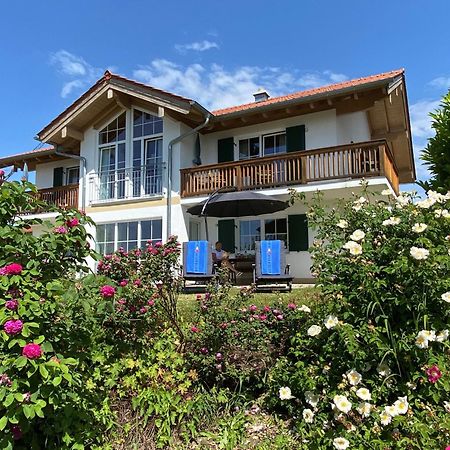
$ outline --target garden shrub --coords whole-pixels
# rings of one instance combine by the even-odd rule
[[[270,406],[291,417],[298,417],[295,427],[304,440],[304,448],[407,449],[443,449],[450,444],[450,348],[448,339],[450,291],[450,196],[429,192],[426,199],[414,203],[412,195],[404,194],[395,199],[388,190],[374,198],[365,191],[363,195],[335,209],[326,210],[318,197],[312,207],[308,218],[317,228],[316,240],[312,249],[313,267],[323,296],[327,301],[313,310],[307,323],[292,337],[289,352],[277,362],[271,373],[272,394],[268,401]]]

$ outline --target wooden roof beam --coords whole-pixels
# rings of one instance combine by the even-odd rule
[[[82,141],[84,140],[84,134],[78,130],[68,126],[66,126],[62,128],[61,133],[61,139],[65,139],[69,137],[81,142]]]

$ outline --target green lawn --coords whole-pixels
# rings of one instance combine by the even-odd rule
[[[256,293],[242,303],[244,307],[254,303],[257,306],[272,305],[279,303],[286,305],[290,303],[294,303],[298,305],[304,304],[310,306],[318,301],[319,293],[318,288],[312,287],[308,287],[306,288],[302,288],[294,289],[290,292]],[[187,294],[182,294],[179,296],[178,305],[180,313],[184,321],[190,321],[198,304],[197,295],[196,293],[191,293]],[[230,293],[232,295],[237,294],[240,288],[231,288]]]

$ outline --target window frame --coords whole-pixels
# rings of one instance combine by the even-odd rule
[[[72,167],[67,167],[65,170],[65,185],[79,184],[80,176],[80,167],[78,166],[70,166]],[[71,171],[76,170],[78,174],[77,179],[78,180],[74,183],[69,183],[69,175]]]
[[[163,229],[162,228],[163,222],[161,216],[137,220],[126,220],[115,222],[100,223],[96,224],[95,245],[96,251],[104,255],[109,254],[101,250],[101,245],[105,246],[112,243],[112,253],[120,249],[119,242],[134,242],[134,240],[129,241],[129,225],[127,228],[127,241],[119,240],[119,224],[124,224],[137,223],[137,246],[130,249],[137,248],[144,248],[146,244],[149,240],[153,242],[162,242]],[[142,238],[142,222],[153,222],[160,221],[159,227],[161,231],[161,238],[150,236],[150,238]],[[98,226],[113,226],[113,241],[109,240],[103,242],[99,242],[98,237]],[[153,234],[153,224],[151,224],[151,234]],[[130,250],[127,245],[125,249],[126,251]],[[105,237],[107,236],[105,227]]]

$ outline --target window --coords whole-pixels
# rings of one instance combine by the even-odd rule
[[[133,114],[134,119],[133,124],[133,135],[132,174],[133,197],[139,197],[145,195],[156,195],[162,193],[162,146],[163,142],[162,137],[148,139],[148,137],[157,134],[161,134],[163,130],[163,122],[161,118],[134,109]]]
[[[125,181],[126,177],[125,170],[125,161],[126,157],[125,150],[125,146],[126,130],[125,126],[126,120],[126,113],[123,113],[99,132],[99,143],[100,159],[99,166],[100,188],[99,197],[101,200],[117,198],[124,198],[126,194],[126,190]]]
[[[71,167],[66,169],[66,185],[77,184],[79,183],[79,167]]]
[[[155,242],[162,241],[162,219],[152,219],[141,221],[123,222],[108,224],[99,224],[96,228],[96,235],[97,251],[102,254],[109,254],[122,247],[126,252],[135,248],[140,248],[144,247],[148,241]]]
[[[189,240],[192,241],[196,241],[200,240],[200,226],[201,228],[200,222],[192,220],[190,220],[189,225]]]
[[[284,241],[285,245],[287,245],[287,221],[284,217],[279,219],[269,219],[265,220],[265,240],[280,240]]]
[[[266,156],[281,153],[286,153],[286,135],[285,131],[280,133],[272,134],[263,136],[263,141],[264,155]]]
[[[261,224],[260,220],[251,220],[247,221],[240,221],[239,234],[240,232],[240,251],[255,251],[255,242],[260,240],[261,232]]]
[[[259,137],[254,137],[247,139],[239,140],[239,160],[251,159],[252,158],[259,157],[260,153],[260,141]]]

